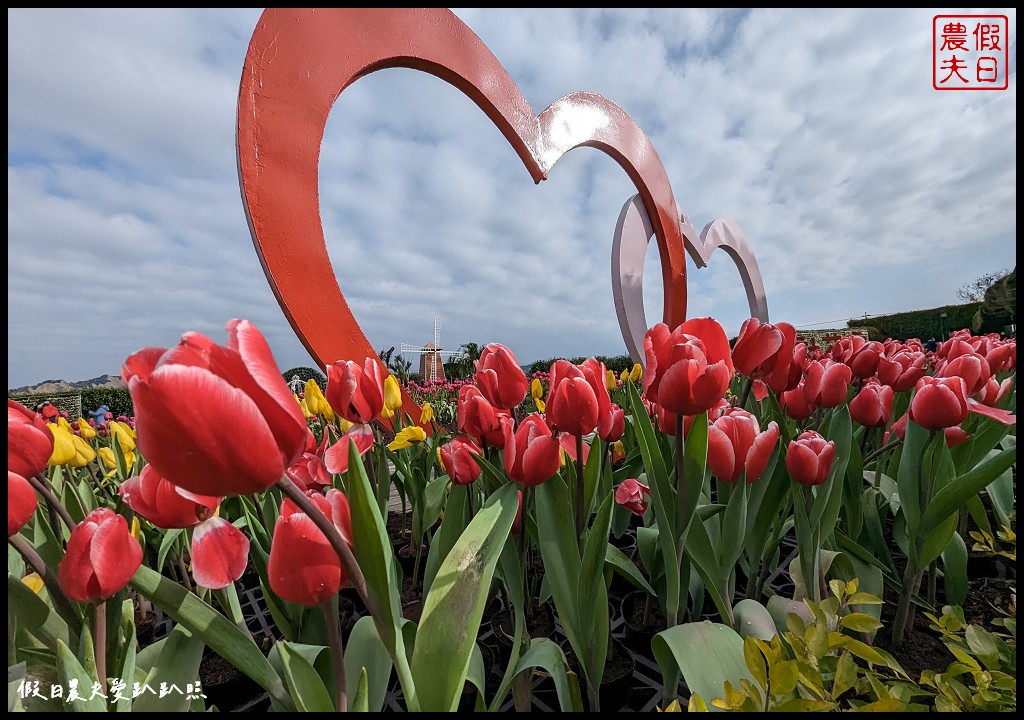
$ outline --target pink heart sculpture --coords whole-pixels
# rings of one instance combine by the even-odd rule
[[[613,238],[612,263],[613,296],[621,331],[632,360],[645,365],[643,341],[647,328],[643,294],[643,277],[645,256],[649,240],[653,233],[652,224],[638,195],[626,202],[620,212]],[[744,234],[734,222],[726,219],[717,219],[707,224],[699,235],[686,216],[681,215],[681,226],[686,249],[698,268],[706,267],[713,252],[720,247],[730,255],[736,265],[745,289],[751,316],[765,322],[769,319],[766,295],[761,274],[752,249]]]
[[[340,359],[360,360],[376,354],[344,299],[327,250],[319,208],[318,175],[319,155],[329,111],[344,89],[363,76],[384,68],[405,67],[432,74],[461,90],[484,111],[516,151],[536,184],[547,178],[550,169],[567,151],[584,145],[597,148],[616,160],[634,183],[659,246],[665,296],[664,321],[674,327],[686,319],[686,264],[679,209],[662,163],[645,133],[622,108],[600,95],[579,91],[557,100],[538,115],[532,109],[513,80],[482,41],[449,10],[437,8],[274,8],[264,10],[251,38],[241,77],[237,117],[237,153],[243,200],[254,243],[269,282],[289,322],[315,361],[322,367]],[[416,417],[417,406],[407,396],[405,409]]]

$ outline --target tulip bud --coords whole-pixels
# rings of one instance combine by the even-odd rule
[[[615,501],[635,515],[640,516],[644,515],[650,502],[645,498],[651,495],[649,487],[641,483],[637,479],[629,478],[622,481],[616,489],[615,494]]]
[[[81,602],[105,600],[124,588],[142,563],[142,548],[138,541],[132,537],[126,519],[108,508],[101,507],[92,511],[71,531],[66,552],[59,564],[58,573],[60,583],[69,598]]]

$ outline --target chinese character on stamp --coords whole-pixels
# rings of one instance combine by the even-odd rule
[[[937,90],[1004,90],[1008,88],[1008,44],[1008,17],[1004,15],[935,15],[933,19],[933,87]]]

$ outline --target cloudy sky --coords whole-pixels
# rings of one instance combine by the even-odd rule
[[[843,327],[849,318],[957,303],[956,289],[978,277],[1016,265],[1016,15],[1013,8],[972,12],[1009,15],[1009,88],[1004,91],[934,91],[932,84],[932,20],[935,13],[964,14],[968,10],[742,10],[538,9],[455,9],[502,63],[536,112],[577,89],[601,94],[624,108],[648,134],[667,170],[678,204],[698,229],[715,218],[731,218],[749,238],[762,271],[771,319],[809,328]],[[124,358],[141,347],[174,345],[183,331],[198,330],[223,343],[228,319],[249,318],[267,335],[281,370],[312,362],[283,316],[256,255],[240,198],[235,141],[237,99],[244,56],[262,9],[8,9],[8,380],[10,388],[52,379],[80,380],[119,371]],[[610,255],[616,218],[635,190],[622,168],[601,152],[584,147],[562,157],[545,182],[535,186],[501,134],[468,98],[432,75],[394,68],[363,77],[342,93],[328,121],[320,165],[320,200],[327,244],[340,287],[374,348],[431,341],[435,316],[441,318],[441,344],[503,342],[526,364],[542,357],[625,353],[612,301]],[[689,266],[688,315],[716,317],[732,337],[749,312],[736,268],[722,252],[703,270]],[[654,246],[647,256],[645,294],[649,324],[661,320],[660,271]]]

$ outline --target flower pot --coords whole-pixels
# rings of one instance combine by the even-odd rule
[[[667,623],[657,598],[651,597],[646,590],[635,590],[624,595],[619,607],[623,620],[623,643],[629,648],[645,655],[651,655],[651,643],[655,634],[667,629]],[[646,606],[650,597],[650,608]]]

